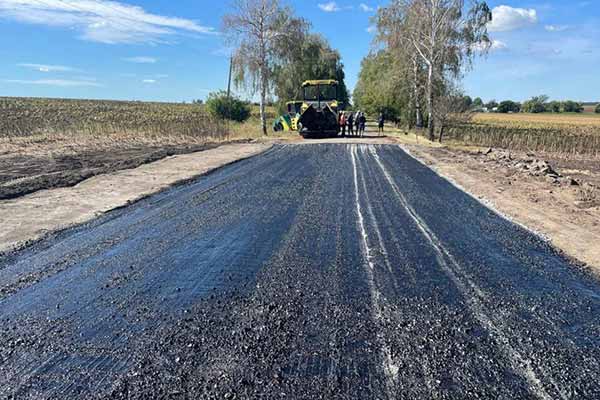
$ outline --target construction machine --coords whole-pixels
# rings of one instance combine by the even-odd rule
[[[286,103],[286,112],[275,120],[273,124],[273,130],[277,132],[280,131],[298,131],[298,122],[302,109],[303,101],[291,101]]]
[[[302,83],[303,95],[303,102],[297,128],[300,135],[304,137],[314,136],[329,137],[334,137],[338,135],[340,129],[338,115],[338,104],[337,97],[338,82],[334,80],[309,80]]]

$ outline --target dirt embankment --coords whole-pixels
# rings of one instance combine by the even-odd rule
[[[109,142],[101,143],[96,146],[92,144],[64,146],[48,143],[43,146],[15,146],[11,149],[0,147],[0,200],[17,198],[40,190],[73,186],[91,177],[123,170],[130,169],[175,155],[192,153],[216,148],[223,143],[201,143],[185,142],[162,145],[155,143],[133,143],[125,141],[123,142]],[[249,140],[241,140],[234,143],[243,143]]]
[[[515,221],[545,236],[556,246],[564,251],[570,256],[588,265],[596,274],[600,274],[600,194],[600,165],[597,161],[580,159],[563,159],[547,154],[519,153],[493,149],[459,149],[406,145],[405,147],[416,157],[459,186]]]

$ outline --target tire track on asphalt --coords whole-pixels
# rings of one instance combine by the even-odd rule
[[[463,294],[478,321],[490,332],[493,333],[493,338],[498,342],[510,361],[512,369],[523,377],[528,383],[533,394],[544,400],[551,400],[556,398],[547,391],[529,359],[525,358],[517,349],[513,347],[503,331],[501,324],[497,324],[485,311],[482,301],[486,296],[467,275],[449,252],[442,244],[435,234],[415,211],[401,192],[379,157],[376,147],[371,146],[369,150],[371,155],[381,170],[400,203],[425,237],[437,254],[437,259],[440,266]],[[551,377],[543,374],[544,378],[550,382],[561,399],[568,399]]]
[[[369,244],[369,237],[366,228],[362,209],[360,201],[360,194],[357,161],[357,153],[358,149],[357,145],[352,145],[350,149],[353,171],[355,198],[355,205],[358,219],[357,223],[359,227],[361,238],[361,245],[365,262],[365,269],[371,298],[373,319],[382,327],[383,309],[381,302],[382,295],[376,287],[374,275],[375,273],[375,265],[372,254],[374,250]],[[381,331],[377,337],[379,342],[383,372],[387,379],[387,390],[388,398],[394,398],[394,393],[399,370],[399,366],[394,363],[391,349],[382,337]],[[364,185],[364,176],[363,178],[363,187]]]

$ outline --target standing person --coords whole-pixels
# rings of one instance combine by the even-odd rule
[[[345,137],[346,133],[346,117],[344,111],[341,111],[339,121],[339,125],[341,129],[342,137]]]
[[[384,114],[382,113],[380,113],[378,120],[378,132],[379,134],[383,134],[384,132],[384,122],[385,124]]]
[[[351,111],[347,119],[348,132],[349,136],[353,136],[353,131],[354,117]]]
[[[365,112],[361,112],[360,119],[360,133],[361,139],[364,135],[364,134],[366,127],[366,117],[364,113]]]
[[[355,118],[355,132],[357,136],[360,135],[360,120],[361,112],[359,111],[357,111],[354,118]]]

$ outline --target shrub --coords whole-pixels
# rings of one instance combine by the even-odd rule
[[[580,103],[568,100],[568,101],[563,102],[563,111],[565,112],[580,113],[584,110],[583,106]]]
[[[598,104],[595,109],[595,113],[596,113],[600,114],[600,104]]]
[[[228,97],[224,91],[210,93],[206,102],[207,109],[211,115],[218,118],[227,119],[239,122],[244,122],[250,117],[251,111],[250,104],[234,97]]]

